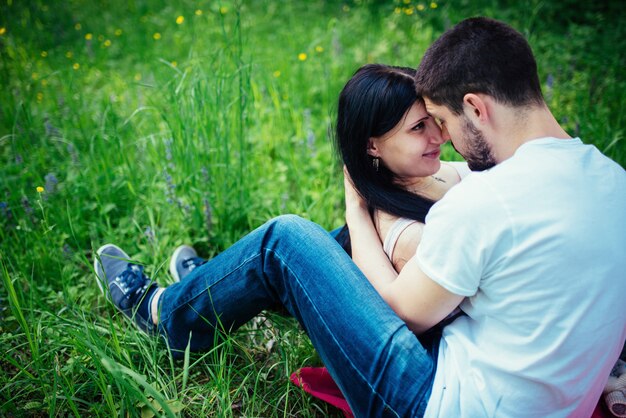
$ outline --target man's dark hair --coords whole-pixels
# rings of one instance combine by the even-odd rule
[[[415,81],[418,95],[427,98],[437,105],[444,105],[457,115],[462,113],[464,95],[468,93],[481,93],[490,95],[501,103],[513,106],[529,106],[543,104],[543,98],[537,72],[537,66],[530,46],[522,34],[506,24],[489,18],[479,17],[464,20],[447,31],[428,48],[417,70]]]

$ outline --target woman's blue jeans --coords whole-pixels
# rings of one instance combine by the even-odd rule
[[[227,250],[195,270],[181,282],[169,286],[161,296],[159,330],[166,338],[174,354],[184,351],[189,343],[191,351],[206,351],[214,345],[215,332],[232,331],[266,309],[283,308],[296,318],[307,333],[325,365],[341,389],[356,416],[360,417],[397,416],[422,416],[429,398],[436,366],[437,338],[425,347],[382,299],[351,259],[331,235],[316,224],[291,214],[273,219],[246,236]]]

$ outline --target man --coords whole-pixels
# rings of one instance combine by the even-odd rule
[[[448,417],[503,416],[590,416],[626,338],[626,311],[621,300],[626,290],[626,175],[621,167],[578,139],[572,139],[558,124],[543,100],[532,51],[522,36],[507,25],[484,17],[463,21],[439,38],[427,51],[416,73],[416,89],[425,99],[427,111],[439,120],[442,128],[473,170],[490,170],[472,174],[431,209],[417,254],[398,276],[381,274],[382,257],[366,246],[353,250],[353,257],[384,298],[415,332],[422,332],[441,320],[465,297],[460,307],[468,315],[458,318],[443,331],[433,390],[425,415]],[[353,240],[361,244],[370,232],[364,211],[354,204],[348,222]]]
[[[346,217],[350,228],[354,259],[369,281],[333,239],[318,226],[291,215],[270,221],[209,262],[195,268],[184,280],[165,289],[156,289],[138,266],[126,263],[127,255],[112,244],[100,248],[94,267],[115,305],[147,332],[157,331],[165,337],[173,354],[178,355],[185,349],[204,350],[212,348],[218,330],[229,331],[263,310],[279,305],[289,311],[302,325],[357,416],[529,416],[589,416],[626,336],[626,315],[621,300],[626,291],[624,250],[626,246],[626,176],[620,167],[589,146],[569,137],[557,124],[542,100],[533,56],[524,38],[509,26],[483,18],[466,20],[445,33],[427,52],[418,71],[416,83],[432,115],[437,117],[457,148],[475,169],[495,168],[471,175],[431,209],[417,255],[396,275],[380,245],[366,207],[346,180]],[[441,339],[431,333],[421,342],[416,338],[451,313],[459,304],[465,312],[445,328]]]

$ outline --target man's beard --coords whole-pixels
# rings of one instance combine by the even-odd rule
[[[496,165],[497,163],[493,155],[491,147],[486,141],[483,135],[465,115],[464,117],[463,142],[466,148],[464,153],[459,152],[453,144],[452,144],[456,151],[464,157],[468,164],[469,169],[472,171],[481,171],[489,169]]]

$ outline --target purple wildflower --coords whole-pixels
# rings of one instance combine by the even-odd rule
[[[213,222],[212,219],[213,214],[212,213],[212,208],[209,199],[205,197],[203,200],[203,204],[205,224],[208,232],[210,232],[211,231]]]
[[[153,244],[155,240],[155,236],[153,231],[148,225],[144,231],[144,236],[149,240],[147,241],[151,244]]]
[[[7,203],[8,202],[0,202],[0,213],[2,217],[8,221],[12,220],[12,213],[10,208]]]
[[[54,173],[48,173],[45,177],[45,183],[44,187],[46,192],[46,194],[51,194],[55,192],[58,184],[59,182]]]

